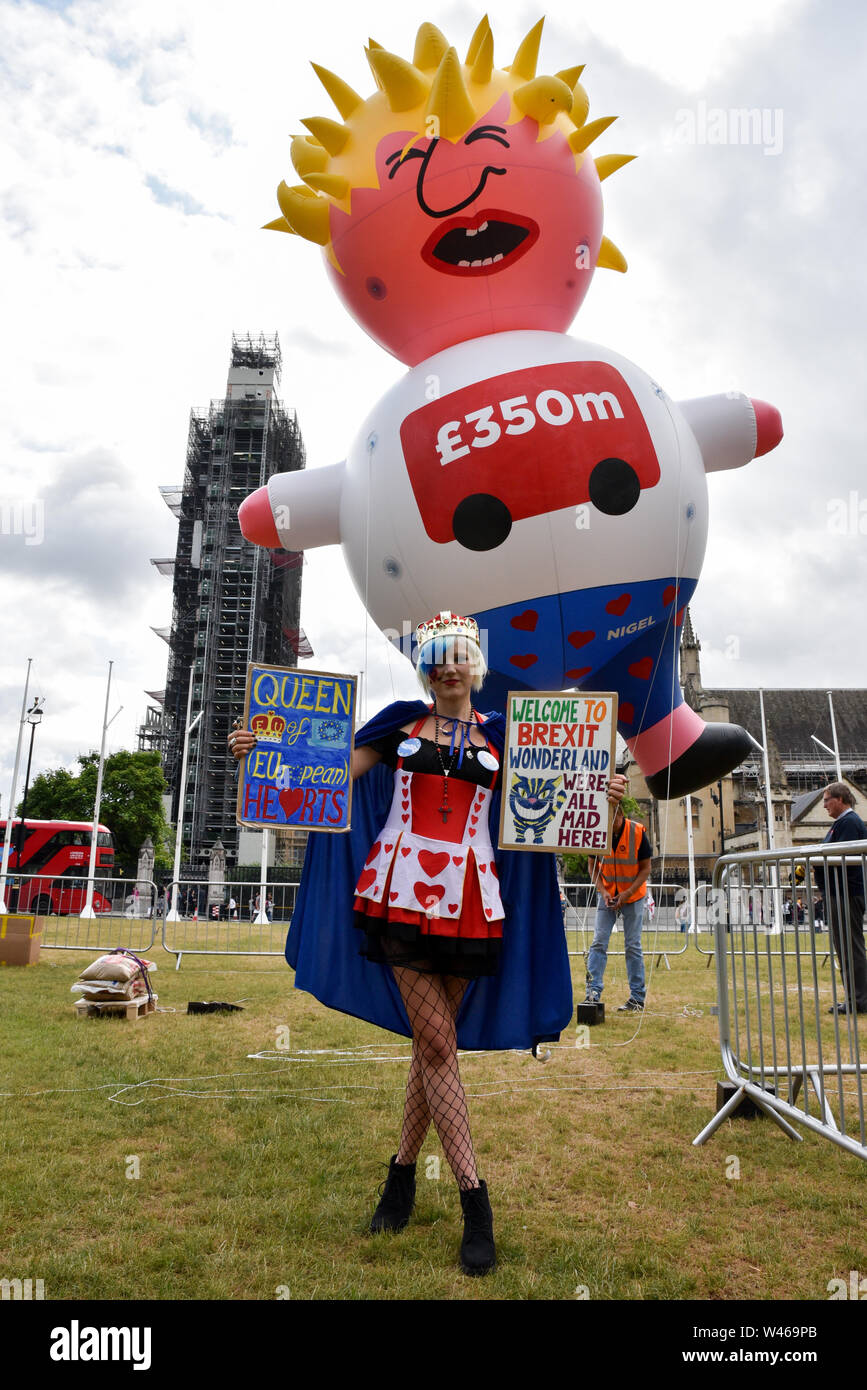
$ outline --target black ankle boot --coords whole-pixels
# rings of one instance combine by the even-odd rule
[[[370,1224],[370,1233],[377,1233],[383,1231],[401,1231],[407,1225],[414,1206],[416,1187],[416,1164],[400,1165],[396,1162],[397,1155],[393,1155],[389,1163],[389,1173],[384,1185],[380,1190],[381,1198]]]
[[[472,1276],[486,1275],[496,1265],[496,1254],[493,1233],[493,1218],[486,1183],[481,1181],[478,1188],[460,1190],[460,1198],[464,1216],[464,1234],[460,1251],[461,1264],[463,1272]]]

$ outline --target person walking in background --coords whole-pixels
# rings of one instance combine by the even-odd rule
[[[863,873],[859,862],[853,858],[843,868],[831,866],[827,870],[814,860],[814,875],[824,901],[824,918],[827,922],[842,973],[846,998],[829,1009],[831,1013],[867,1013],[867,963],[863,927],[865,904],[865,890]],[[825,843],[867,840],[867,828],[854,810],[854,796],[845,782],[834,782],[827,787],[823,796],[823,806],[834,823],[825,838]]]
[[[589,856],[588,867],[592,882],[598,882],[598,893],[595,934],[587,959],[587,990],[585,1003],[599,1003],[602,995],[609,942],[618,914],[623,916],[626,965],[630,997],[617,1011],[642,1012],[645,999],[645,979],[641,940],[641,932],[647,896],[647,882],[651,867],[651,848],[641,822],[626,819],[618,805],[613,824],[611,854],[602,859]]]

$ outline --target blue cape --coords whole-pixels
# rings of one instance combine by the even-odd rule
[[[354,889],[365,860],[386,819],[393,795],[393,770],[381,762],[354,783],[350,832],[309,835],[302,878],[286,945],[286,957],[295,974],[295,987],[311,993],[325,1005],[407,1037],[412,1032],[391,968],[361,957],[362,934],[354,924]],[[555,1040],[571,1020],[574,1002],[554,855],[495,850],[505,915],[502,950],[497,975],[469,982],[457,1020],[458,1047],[471,1050],[496,1050],[532,1047],[536,1042]],[[387,707],[357,732],[357,747],[429,714],[425,703],[401,701]],[[505,726],[504,716],[496,714],[486,717],[485,734],[502,755]],[[489,820],[492,845],[498,844],[500,789],[493,793]]]

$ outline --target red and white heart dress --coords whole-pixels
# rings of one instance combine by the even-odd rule
[[[395,771],[394,793],[388,817],[366,860],[355,889],[356,924],[367,933],[361,952],[367,959],[468,978],[497,973],[504,915],[488,822],[492,791],[499,775],[499,757],[487,740],[484,749],[466,741],[461,759],[446,746],[418,736],[425,719],[420,720],[409,734],[399,729],[370,744]],[[445,786],[444,767],[451,769]]]

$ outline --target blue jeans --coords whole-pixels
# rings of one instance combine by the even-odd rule
[[[617,911],[606,906],[603,898],[600,894],[597,898],[596,922],[594,937],[587,959],[587,987],[602,993],[604,972],[607,963],[608,945],[618,912],[622,914],[624,927],[626,970],[631,997],[643,1005],[645,997],[645,983],[644,966],[641,945],[641,931],[646,900],[646,895],[633,902],[625,904]]]

